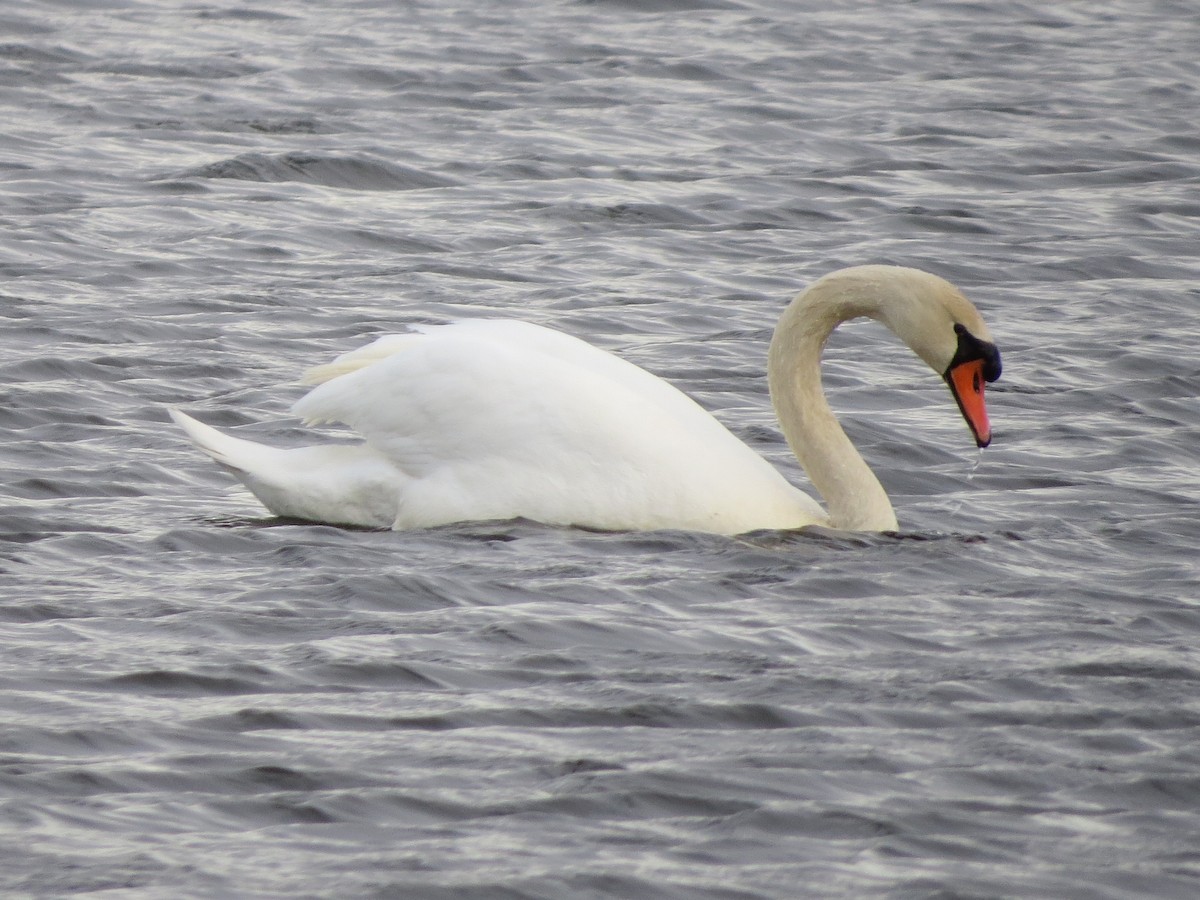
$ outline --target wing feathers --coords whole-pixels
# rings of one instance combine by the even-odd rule
[[[313,386],[322,384],[341,376],[361,369],[398,352],[421,338],[418,333],[384,335],[370,344],[339,356],[329,363],[314,367],[306,371],[300,380],[300,384]]]

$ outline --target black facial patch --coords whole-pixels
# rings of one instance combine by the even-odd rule
[[[978,360],[983,360],[983,375],[987,382],[993,382],[1000,378],[1002,368],[1000,355],[997,348],[993,343],[981,340],[970,333],[965,326],[956,323],[953,328],[958,337],[956,352],[943,376],[948,378],[951,370],[961,364]]]

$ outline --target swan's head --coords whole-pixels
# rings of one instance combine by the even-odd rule
[[[806,292],[816,306],[824,306],[836,321],[865,315],[882,321],[946,381],[979,447],[987,446],[992,437],[984,397],[984,385],[1001,377],[1001,358],[987,326],[976,308],[956,287],[938,276],[916,269],[895,266],[867,265],[836,271],[819,280]]]
[[[985,383],[997,381],[1001,374],[1001,358],[990,332],[977,309],[954,285],[939,277],[920,270],[897,267],[867,267],[887,270],[886,300],[879,304],[877,316],[910,346],[912,350],[946,381],[979,447],[990,444],[991,432],[984,397]]]

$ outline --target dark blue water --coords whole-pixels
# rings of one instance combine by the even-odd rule
[[[0,455],[0,892],[15,897],[795,898],[1190,898],[1200,894],[1200,141],[1200,20],[1190,2],[829,4],[786,2],[328,3],[15,2],[0,10],[0,317]],[[901,537],[762,533],[734,539],[684,533],[600,534],[521,523],[470,524],[407,534],[273,521],[167,422],[168,404],[254,439],[298,445],[309,435],[287,412],[302,370],[405,324],[473,315],[516,316],[579,334],[678,383],[801,484],[769,409],[763,364],[772,323],[792,293],[830,269],[870,261],[922,266],[957,282],[984,312],[1005,355],[1005,378],[989,393],[996,441],[980,456],[937,379],[876,326],[847,326],[827,352],[827,388],[849,431],[894,497]]]

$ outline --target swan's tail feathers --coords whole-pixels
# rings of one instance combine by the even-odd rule
[[[268,464],[269,459],[280,452],[276,449],[225,434],[173,408],[167,409],[174,421],[181,427],[196,446],[219,464],[231,470],[240,477]]]
[[[278,515],[290,515],[286,488],[281,489],[277,475],[288,473],[284,460],[285,451],[228,435],[173,408],[167,410],[172,418],[185,432],[195,446],[232,474],[272,512]]]
[[[395,522],[401,492],[408,478],[367,445],[334,444],[284,449],[271,447],[227,435],[175,409],[169,409],[170,415],[199,449],[233,474],[271,512],[278,516],[319,522],[370,527],[389,527]]]

